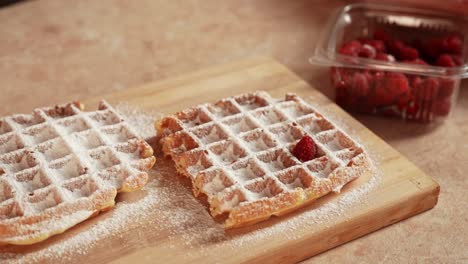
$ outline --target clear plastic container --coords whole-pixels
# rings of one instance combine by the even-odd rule
[[[467,53],[468,29],[468,18],[454,16],[446,13],[422,9],[374,4],[353,4],[343,7],[330,21],[328,29],[316,46],[314,55],[309,59],[312,64],[330,67],[330,76],[335,92],[335,101],[346,110],[357,112],[375,114],[422,122],[441,120],[449,115],[454,105],[462,78],[468,77]]]

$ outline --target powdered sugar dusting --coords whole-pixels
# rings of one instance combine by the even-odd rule
[[[188,181],[176,175],[172,162],[159,156],[155,167],[149,174],[150,178],[148,183],[141,191],[119,194],[116,205],[114,209],[90,220],[64,234],[45,241],[36,246],[10,246],[0,249],[0,260],[7,263],[24,263],[77,261],[79,256],[92,255],[97,258],[119,252],[125,247],[141,248],[155,246],[179,247],[181,242],[184,248],[189,248],[187,254],[207,255],[210,251],[206,250],[208,244],[220,249],[246,247],[261,243],[280,233],[287,240],[298,239],[302,233],[296,231],[305,229],[310,230],[320,225],[332,226],[338,220],[349,217],[353,207],[367,202],[365,195],[378,186],[382,174],[375,169],[368,180],[363,180],[358,187],[345,189],[343,193],[315,207],[305,209],[278,220],[272,220],[274,224],[259,225],[250,231],[236,234],[227,231],[210,216],[205,205],[193,197]],[[145,111],[126,103],[121,103],[115,108],[122,114],[133,129],[145,138],[154,136],[153,122],[162,116],[158,113]],[[155,233],[159,233],[170,242],[160,246],[161,240],[149,237]],[[354,132],[337,120],[332,118],[338,126],[349,132],[356,139]],[[376,165],[375,154],[368,150],[369,156],[374,158],[374,165]],[[121,245],[111,241],[123,241]]]
[[[97,211],[112,205],[115,191],[122,188],[124,184],[135,188],[143,186],[147,177],[144,166],[149,167],[154,163],[154,156],[147,159],[132,154],[140,149],[149,151],[149,145],[136,140],[137,136],[129,133],[119,133],[124,129],[129,131],[127,125],[106,101],[101,101],[97,111],[84,112],[81,103],[71,103],[34,109],[31,114],[18,116],[14,115],[4,117],[0,121],[8,130],[7,135],[0,135],[1,138],[13,138],[17,146],[4,152],[0,152],[1,181],[0,188],[5,193],[0,205],[0,230],[2,243],[25,244],[41,241],[54,234],[59,233],[79,223]],[[119,129],[115,134],[121,134],[123,138],[117,142],[111,140],[106,136],[109,129]],[[116,170],[122,170],[126,173],[112,173]],[[73,213],[78,210],[83,212]],[[81,188],[85,185],[90,187]]]
[[[155,136],[154,121],[161,118],[163,115],[159,112],[148,110],[144,110],[140,108],[134,106],[126,102],[121,102],[115,107],[125,118],[127,122],[141,137],[145,138],[149,138]]]

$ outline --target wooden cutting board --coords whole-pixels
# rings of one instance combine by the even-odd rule
[[[3,248],[1,252],[35,255],[30,261],[57,262],[53,251],[43,255],[37,252],[62,246],[66,252],[62,260],[72,263],[101,263],[111,261],[118,263],[173,263],[252,262],[269,263],[274,262],[287,263],[299,261],[404,219],[433,208],[437,202],[440,188],[438,184],[409,161],[336,105],[280,64],[267,58],[257,58],[200,71],[192,74],[92,99],[83,100],[90,110],[103,98],[115,105],[122,102],[167,114],[201,103],[245,92],[262,89],[279,98],[283,98],[286,92],[294,92],[307,99],[324,112],[332,113],[332,120],[338,120],[352,137],[358,137],[376,162],[378,172],[378,184],[370,185],[371,176],[361,178],[347,185],[339,195],[328,195],[316,203],[284,217],[271,219],[256,225],[227,232],[221,239],[203,241],[199,238],[203,236],[203,226],[196,226],[200,221],[196,218],[210,219],[208,213],[189,215],[182,226],[175,225],[176,230],[168,230],[159,220],[161,211],[141,210],[147,216],[143,222],[115,230],[116,236],[90,233],[104,238],[96,241],[90,238],[90,245],[85,249],[63,246],[71,240],[77,240],[80,234],[109,220],[115,212],[109,211],[85,222],[64,233],[36,245],[23,247],[11,246]],[[157,165],[167,167],[165,178],[178,184],[185,185],[184,180],[177,176],[170,162],[160,158]],[[152,192],[142,191],[117,197],[119,202],[127,201],[130,207],[133,200],[143,199]],[[371,186],[364,192],[351,195],[352,191],[367,185]],[[343,201],[343,197],[360,198],[355,202]],[[0,255],[7,261],[10,255]],[[186,196],[191,192],[185,187]],[[199,234],[190,234],[197,229]],[[200,240],[193,243],[191,238]],[[204,206],[201,200],[199,206]]]

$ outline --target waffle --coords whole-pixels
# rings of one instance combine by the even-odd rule
[[[114,205],[117,192],[128,192],[136,190],[144,186],[148,178],[147,172],[154,164],[155,160],[152,149],[145,141],[137,136],[117,112],[103,100],[99,105],[99,111],[83,112],[83,105],[79,103],[71,103],[54,107],[35,109],[31,115],[12,115],[0,119],[0,243],[13,244],[33,244],[59,233]]]
[[[366,152],[346,134],[325,118],[299,97],[293,94],[287,94],[285,100],[274,100],[265,91],[237,96],[221,100],[213,104],[205,104],[182,111],[156,122],[155,126],[165,155],[172,158],[179,173],[188,177],[192,180],[194,194],[197,196],[202,193],[207,196],[211,213],[215,217],[219,215],[228,216],[224,223],[226,228],[232,228],[263,221],[274,215],[279,216],[305,205],[331,192],[339,192],[344,185],[370,170],[371,163]],[[306,134],[312,137],[317,146],[317,155],[312,161],[302,162],[291,154],[296,143]]]

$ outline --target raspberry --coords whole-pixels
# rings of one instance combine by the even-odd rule
[[[452,55],[452,58],[455,63],[457,66],[461,66],[462,64],[462,59],[461,57],[456,55]]]
[[[371,46],[367,44],[364,44],[361,48],[359,52],[358,53],[359,57],[370,58],[372,59],[373,58],[376,56],[376,50]]]
[[[376,60],[379,60],[391,62],[395,62],[395,58],[392,55],[384,53],[377,53],[377,55],[375,57]]]
[[[407,109],[409,105],[414,99],[413,95],[408,91],[404,93],[397,97],[396,104],[396,109],[400,110],[400,112],[402,112]]]
[[[413,75],[415,76],[410,77],[410,83],[413,93],[414,93],[418,86],[419,88],[420,84],[421,86],[423,81],[418,75]]]
[[[367,82],[369,90],[371,89],[373,85],[374,79],[373,72],[372,74],[371,70],[364,70],[363,69],[362,74],[364,74],[367,80]]]
[[[367,95],[369,91],[369,88],[368,79],[365,73],[356,73],[353,78],[352,85],[352,91],[354,96],[357,97],[363,97]]]
[[[335,100],[336,104],[344,108],[346,108],[348,104],[347,100],[348,96],[347,97],[346,93],[340,92],[337,91],[336,93]]]
[[[369,104],[375,106],[387,106],[393,104],[395,100],[395,97],[390,93],[386,90],[384,88],[381,84],[376,84],[376,86],[372,92],[368,95]]]
[[[398,101],[397,106],[399,110],[403,112],[404,111],[408,108],[408,104],[409,102],[405,100],[401,101]]]
[[[432,39],[428,41],[421,44],[423,45],[420,48],[420,50],[425,56],[429,61],[433,61],[437,59],[437,58],[441,52],[442,41],[439,39]]]
[[[393,54],[398,58],[400,57],[400,53],[401,51],[405,46],[405,45],[402,41],[398,40],[390,40],[387,45],[388,49],[389,50],[391,54]]]
[[[340,80],[344,81],[347,86],[349,87],[351,85],[353,77],[355,70],[353,69],[340,68],[339,70],[340,76],[339,74]]]
[[[396,53],[398,59],[401,60],[415,60],[419,58],[419,51],[414,48],[406,46],[405,46],[401,48],[400,49],[398,53]]]
[[[450,113],[451,107],[451,101],[449,100],[444,100],[440,101],[436,101],[433,106],[434,110],[435,115],[446,116]]]
[[[443,51],[448,53],[460,55],[462,52],[463,42],[461,38],[459,36],[455,35],[451,35],[446,37],[441,41],[441,48]]]
[[[382,40],[370,39],[362,39],[360,40],[362,44],[366,44],[372,46],[375,50],[375,51],[379,53],[380,52],[382,53],[386,52],[386,48],[385,44]]]
[[[447,67],[453,67],[457,66],[451,55],[447,54],[441,54],[437,59],[436,63],[434,63],[438,66]]]
[[[347,90],[348,88],[345,82],[343,81],[339,81],[335,86],[335,93],[336,93],[335,97],[335,101],[338,105],[342,106],[346,106],[347,104],[347,100],[349,97],[347,94]]]
[[[374,74],[374,80],[377,81],[382,81],[385,77],[385,73],[382,71],[376,71]]]
[[[414,91],[414,94],[417,99],[428,102],[433,100],[437,97],[439,89],[439,82],[437,79],[433,78],[428,78],[424,80],[418,85],[419,86],[413,87]]]
[[[420,108],[418,104],[417,105],[414,101],[410,101],[406,106],[405,111],[408,119],[414,119],[415,115],[418,113],[419,109]]]
[[[392,72],[390,72],[386,74],[385,83],[385,87],[390,93],[396,97],[408,91],[409,87],[409,83],[408,80],[404,74],[400,73]]]
[[[316,157],[316,147],[315,143],[311,137],[306,135],[297,143],[292,152],[294,156],[303,162],[311,160]]]
[[[455,85],[455,81],[451,79],[441,79],[439,80],[440,84],[438,98],[446,98],[450,97],[453,93]]]
[[[361,43],[355,40],[345,43],[340,47],[339,52],[340,54],[352,56],[358,56],[358,54],[360,51],[362,46]]]
[[[371,88],[374,89],[384,89],[383,85],[385,77],[385,73],[382,71],[374,71],[371,75],[371,76],[368,80],[368,82]]]
[[[414,98],[412,94],[408,92],[403,94],[402,94],[398,99],[397,105],[400,110],[406,107]]]

